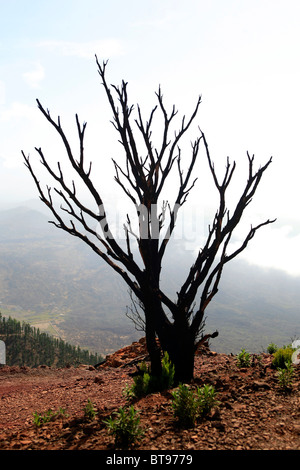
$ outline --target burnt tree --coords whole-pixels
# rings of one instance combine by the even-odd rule
[[[218,180],[204,133],[200,129],[198,136],[192,144],[185,171],[182,164],[182,151],[179,144],[198,114],[201,98],[197,100],[195,108],[189,119],[183,117],[177,131],[170,138],[170,130],[177,112],[174,106],[168,114],[160,87],[156,94],[157,104],[152,110],[147,121],[143,119],[140,107],[138,105],[135,120],[132,116],[134,108],[128,102],[127,82],[122,81],[120,87],[108,84],[106,78],[107,61],[100,64],[96,56],[98,70],[113,116],[113,123],[124,152],[123,162],[113,160],[116,183],[121,187],[129,201],[133,204],[138,222],[138,231],[134,232],[131,219],[128,214],[124,226],[126,242],[123,247],[111,231],[102,195],[92,180],[92,163],[86,164],[84,149],[85,123],[81,124],[76,114],[76,121],[79,140],[78,155],[74,155],[59,118],[56,122],[37,99],[38,107],[44,116],[55,129],[62,140],[69,165],[93,198],[95,209],[84,204],[74,180],[69,184],[59,161],[55,170],[40,147],[36,149],[41,163],[55,183],[54,194],[49,186],[43,188],[29,157],[22,152],[27,167],[37,187],[40,198],[48,207],[54,216],[54,223],[57,227],[82,240],[114,270],[122,277],[136,297],[143,310],[147,346],[151,361],[152,374],[159,375],[161,371],[161,350],[157,347],[156,336],[163,351],[167,351],[175,367],[177,381],[187,382],[193,378],[195,347],[203,335],[205,309],[217,292],[224,265],[244,250],[259,228],[275,221],[269,220],[251,228],[239,248],[228,253],[230,239],[255,193],[265,171],[271,163],[272,158],[255,172],[254,167],[254,157],[247,154],[249,171],[247,180],[233,211],[229,213],[225,199],[227,189],[232,180],[236,165],[230,163],[228,159],[222,181]],[[172,234],[175,228],[178,212],[185,202],[197,179],[192,176],[201,147],[204,152],[215,188],[219,196],[219,205],[208,230],[208,235],[174,300],[162,291],[160,279],[163,259]],[[173,202],[160,201],[162,191],[174,168],[178,175],[178,184]],[[159,148],[153,144],[152,131],[156,111],[161,113],[163,121],[162,138]],[[58,209],[52,194],[62,200],[62,205]],[[142,148],[138,149],[136,133],[141,138]],[[195,303],[198,292],[200,301],[195,310]],[[101,228],[101,233],[96,229],[97,223]],[[217,332],[204,337],[217,336]],[[133,242],[138,250],[133,250]]]

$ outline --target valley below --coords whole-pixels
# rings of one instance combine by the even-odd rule
[[[132,307],[132,301],[127,287],[119,276],[79,240],[72,237],[48,223],[49,218],[43,213],[28,207],[21,207],[0,212],[0,310],[3,316],[11,316],[71,343],[105,356],[128,344],[144,335],[126,315]],[[235,260],[225,267],[218,292],[206,311],[205,334],[218,330],[219,336],[213,340],[211,346],[215,351],[223,353],[237,353],[243,348],[255,353],[263,352],[272,341],[280,346],[300,337],[299,307],[300,303],[300,278],[289,276],[283,272],[251,265],[242,260]],[[191,252],[184,251],[179,242],[175,240],[173,249],[167,253],[162,275],[162,284],[171,298],[175,296],[193,261]]]

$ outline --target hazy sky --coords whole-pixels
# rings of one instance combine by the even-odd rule
[[[255,153],[257,168],[273,155],[273,163],[267,172],[245,221],[247,231],[251,223],[277,217],[277,223],[260,231],[244,256],[249,260],[262,265],[282,268],[294,274],[300,274],[300,253],[299,193],[300,145],[299,141],[300,79],[300,0],[129,0],[125,2],[120,0],[0,0],[0,208],[12,201],[22,201],[36,197],[36,190],[21,158],[21,149],[35,157],[34,146],[42,147],[55,162],[60,158],[56,145],[56,136],[36,107],[36,97],[49,109],[53,116],[61,115],[63,126],[72,133],[75,128],[74,116],[77,111],[82,121],[88,121],[86,140],[88,157],[98,162],[99,180],[110,192],[113,182],[107,175],[107,167],[120,149],[114,141],[115,134],[109,121],[111,116],[98,76],[94,54],[101,60],[109,59],[108,81],[117,84],[123,79],[129,82],[129,95],[133,103],[139,102],[146,114],[155,103],[155,92],[161,84],[167,107],[175,104],[182,115],[191,112],[200,93],[202,100],[197,122],[206,135],[213,159],[220,175],[224,171],[227,155],[242,170],[235,175],[240,184],[247,179],[246,152]],[[189,139],[197,137],[197,126]]]

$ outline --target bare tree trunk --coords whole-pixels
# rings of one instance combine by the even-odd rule
[[[156,334],[155,329],[151,315],[148,315],[148,310],[147,308],[146,319],[146,329],[145,327],[147,349],[150,357],[151,367],[151,372],[153,376],[159,377],[162,371],[161,356],[161,349],[158,344],[156,340]]]
[[[151,371],[153,375],[159,376],[161,373],[161,355],[162,351],[168,352],[171,361],[175,368],[175,383],[181,383],[189,382],[193,379],[194,369],[194,360],[196,333],[190,328],[188,320],[182,316],[178,315],[178,320],[174,322],[169,321],[165,313],[159,300],[154,297],[150,299],[148,307],[145,307],[145,312],[149,311],[150,320],[147,322],[147,312],[146,314],[146,323],[153,325],[153,330],[146,335],[147,339],[147,346],[151,361]],[[159,340],[160,348],[158,346],[153,334],[156,333]]]
[[[167,348],[169,356],[171,361],[174,365],[175,369],[175,383],[186,383],[190,382],[193,378],[194,372],[194,360],[195,342],[195,338],[192,337],[191,332],[188,328],[183,329],[176,327],[174,324],[172,327],[172,334],[170,334],[167,340],[168,344]]]

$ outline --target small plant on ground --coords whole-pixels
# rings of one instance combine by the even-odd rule
[[[43,414],[40,414],[36,412],[33,413],[33,420],[36,427],[40,427],[43,424],[48,422],[52,419],[54,415],[53,411],[49,409],[48,411]]]
[[[173,400],[172,405],[175,418],[177,418],[179,425],[186,428],[194,427],[197,417],[198,413],[198,409],[196,397],[194,391],[184,384],[180,384],[177,390],[172,392]]]
[[[87,420],[92,421],[94,420],[97,414],[97,412],[95,409],[93,404],[89,398],[88,401],[84,408],[84,416]]]
[[[291,391],[294,374],[294,369],[291,362],[286,362],[285,367],[286,368],[278,368],[278,371],[277,375],[280,387],[285,392]]]
[[[169,358],[168,352],[165,352],[162,361],[162,372],[161,377],[158,378],[152,375],[149,367],[143,361],[139,366],[139,375],[134,378],[134,383],[131,388],[127,387],[123,392],[127,397],[128,399],[135,398],[140,398],[148,394],[156,392],[165,390],[171,388],[174,382],[175,369]]]
[[[278,368],[283,369],[286,367],[286,363],[290,363],[292,359],[292,357],[294,350],[291,346],[285,346],[287,347],[280,348],[274,353],[274,357],[272,363],[275,368],[280,369]]]
[[[139,366],[139,375],[135,376],[134,378],[134,382],[131,388],[126,389],[128,398],[140,398],[150,393],[150,370],[146,363],[142,362]]]
[[[201,388],[197,388],[197,395],[198,407],[199,411],[202,416],[206,416],[211,410],[213,407],[219,405],[220,403],[217,399],[217,393],[212,385],[205,385]]]
[[[250,367],[250,354],[243,349],[242,349],[240,353],[237,356],[237,363],[238,367]]]
[[[58,417],[66,417],[68,416],[65,409],[61,408],[56,412],[54,412],[50,409],[47,410],[44,414],[40,414],[36,412],[33,413],[33,421],[36,427],[39,427],[46,423],[51,421],[57,418]]]
[[[267,352],[270,354],[274,354],[278,349],[278,346],[276,344],[272,343],[270,343],[267,348]]]
[[[167,352],[165,352],[162,361],[162,373],[159,384],[158,385],[161,391],[162,390],[166,390],[172,387],[174,383],[175,369],[174,365],[172,363],[169,358],[169,356]]]
[[[126,399],[129,402],[135,398],[135,394],[133,390],[133,386],[129,386],[127,383],[125,387],[122,391],[122,394]]]
[[[206,417],[214,406],[216,406],[220,403],[217,399],[217,393],[212,385],[205,385],[200,388],[198,387],[196,391],[181,383],[176,391],[172,392],[173,400],[172,405],[175,418],[177,418],[179,425],[185,428],[194,427],[197,419],[201,417]]]
[[[140,425],[140,418],[138,412],[134,408],[132,404],[130,407],[119,408],[118,412],[114,412],[115,418],[111,415],[104,423],[108,427],[109,433],[113,435],[115,439],[115,446],[118,448],[128,448],[135,444],[135,442],[143,437],[144,433],[143,429]]]

